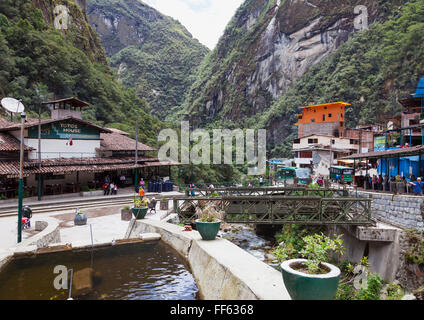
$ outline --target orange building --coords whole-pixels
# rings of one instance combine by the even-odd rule
[[[298,139],[312,134],[323,135],[328,135],[338,137],[343,137],[345,126],[345,107],[351,104],[344,102],[335,102],[337,103],[332,103],[317,105],[302,107],[303,113],[298,115],[299,120],[297,124],[298,126]]]

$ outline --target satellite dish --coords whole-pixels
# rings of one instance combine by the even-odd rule
[[[25,108],[21,101],[17,100],[13,98],[6,97],[1,100],[1,104],[5,110],[11,113],[20,113],[24,112]]]

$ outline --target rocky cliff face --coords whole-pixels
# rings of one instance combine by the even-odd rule
[[[63,32],[71,39],[75,46],[85,52],[92,62],[98,62],[106,64],[106,56],[98,36],[88,21],[88,17],[86,14],[86,0],[75,0],[73,1],[69,1],[65,4],[69,11],[68,13],[70,17],[69,22],[69,29]],[[35,7],[41,10],[45,22],[51,25],[54,25],[54,21],[57,16],[54,12],[56,5],[62,5],[62,3],[56,3],[51,1],[41,0],[32,0]]]
[[[89,0],[88,12],[90,21],[99,34],[108,56],[112,56],[128,46],[132,46],[141,45],[149,36],[152,31],[149,24],[154,23],[159,19],[166,19],[159,12],[139,1],[130,0],[122,1],[108,1],[96,0],[98,1]]]
[[[355,17],[354,8],[360,4],[368,8],[368,23],[373,23],[378,17],[378,0],[335,1],[325,0],[247,0],[238,11],[220,41],[217,48],[210,55],[200,71],[200,75],[191,90],[185,102],[186,109],[198,113],[203,122],[219,119],[226,121],[239,120],[263,112],[274,101],[286,93],[293,83],[313,66],[324,60],[355,32],[354,21]]]
[[[193,76],[202,60],[209,50],[197,40],[178,22],[162,14],[139,0],[88,0],[88,13],[90,21],[99,34],[108,56],[119,77],[126,86],[134,89],[139,96],[145,98],[150,104],[154,113],[163,119],[171,113],[171,109],[182,104],[184,94],[193,82]]]

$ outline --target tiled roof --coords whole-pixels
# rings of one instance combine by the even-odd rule
[[[0,131],[0,151],[9,152],[19,152],[20,150],[20,143],[18,139],[17,139],[13,136],[6,133],[1,133]],[[26,146],[25,147],[26,152],[27,151],[34,150],[36,149]]]
[[[114,128],[106,128],[109,130],[113,132],[114,133],[120,134],[125,136],[129,136],[130,134],[124,131]]]
[[[96,165],[119,164],[133,164],[136,160],[132,157],[128,158],[68,158],[48,159],[42,160],[42,166],[47,167],[61,166],[76,165]],[[155,158],[143,157],[139,157],[137,162],[156,162],[159,160]],[[38,166],[38,160],[30,160],[25,162],[25,167],[31,167]]]
[[[126,136],[121,134],[115,133],[108,134],[102,133],[100,137],[101,137],[102,141],[101,142],[101,146],[100,151],[135,151],[136,147],[136,140],[130,138]],[[138,151],[153,151],[157,150],[145,144],[138,142]]]
[[[12,123],[1,117],[0,118],[0,128],[1,128],[11,125]]]
[[[24,165],[24,176],[26,177],[30,175],[41,173],[41,174],[52,173],[69,173],[77,171],[80,172],[99,172],[112,170],[122,170],[139,168],[165,166],[178,165],[171,162],[161,162],[156,159],[150,158],[146,158],[136,165],[134,163],[134,159],[127,159],[105,158],[99,158],[95,159],[69,159],[47,160],[43,160],[41,169],[38,165],[37,161],[27,161]],[[7,176],[11,178],[15,178],[19,176],[19,161],[0,161],[0,176]]]

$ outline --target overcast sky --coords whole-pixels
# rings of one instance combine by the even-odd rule
[[[172,17],[184,25],[194,37],[198,39],[201,43],[213,50],[228,23],[238,8],[244,0],[143,0],[148,4],[164,14]]]

